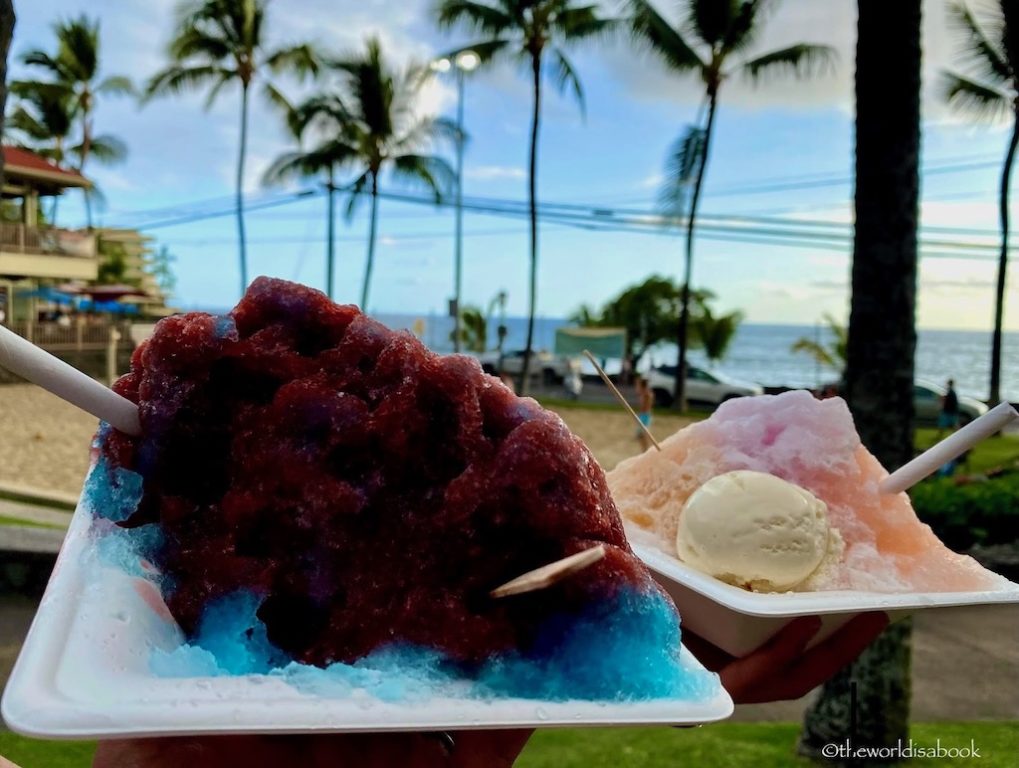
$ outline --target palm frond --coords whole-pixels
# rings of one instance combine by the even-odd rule
[[[659,192],[659,207],[664,215],[677,218],[685,215],[687,202],[691,188],[703,163],[705,132],[703,128],[691,125],[687,127],[673,145],[667,158],[665,179]]]
[[[582,115],[586,117],[586,104],[583,89],[579,78],[571,63],[560,48],[554,48],[551,52],[551,66],[550,73],[557,90],[561,93],[571,92],[578,104]]]
[[[290,72],[303,79],[306,75],[317,76],[322,66],[322,55],[312,44],[300,44],[277,49],[266,56],[265,63],[273,73]]]
[[[110,76],[103,79],[95,88],[95,93],[99,94],[131,96],[135,94],[135,88],[131,79],[125,76]]]
[[[339,128],[353,119],[340,94],[333,92],[326,92],[313,95],[291,109],[287,114],[287,123],[292,135],[298,138],[302,137],[306,131],[313,127],[321,131],[338,132]]]
[[[691,31],[695,33],[698,38],[712,47],[720,47],[732,28],[740,12],[740,5],[733,0],[693,0],[688,3],[690,11],[689,16],[689,24]]]
[[[168,53],[171,60],[181,63],[189,61],[195,64],[202,62],[210,63],[223,62],[234,57],[235,50],[230,41],[217,30],[210,30],[204,25],[189,22],[178,27],[177,32],[168,47]]]
[[[99,41],[99,21],[91,19],[84,13],[77,18],[69,19],[56,23],[53,28],[56,34],[58,42],[57,58],[71,79],[79,81],[91,81],[96,75],[98,71]]]
[[[991,79],[997,85],[1008,82],[1015,77],[1005,51],[1001,50],[985,33],[979,21],[964,2],[953,2],[948,5],[949,21],[966,37],[966,45],[962,50],[965,57],[980,70],[983,75]]]
[[[264,81],[262,88],[263,95],[269,104],[278,109],[287,117],[295,110],[290,102],[274,83],[270,81]]]
[[[631,29],[635,40],[663,60],[666,65],[678,71],[685,71],[697,68],[704,68],[705,64],[679,31],[670,25],[647,0],[628,0],[631,11]]]
[[[790,349],[794,353],[803,353],[808,355],[821,365],[841,371],[842,366],[835,359],[830,350],[823,345],[814,340],[806,338],[801,338],[794,343]]]
[[[946,102],[955,107],[968,111],[979,118],[994,120],[1009,110],[1011,100],[1006,93],[991,85],[982,83],[955,73],[943,72],[942,77],[941,91]]]
[[[506,52],[508,48],[514,45],[514,41],[508,38],[500,38],[483,41],[478,41],[469,45],[465,45],[444,53],[437,57],[452,60],[462,53],[470,52],[478,55],[480,67],[490,64]]]
[[[350,190],[347,204],[345,208],[345,217],[348,222],[352,220],[365,195],[365,190],[370,181],[371,175],[369,171],[365,171],[350,184]]]
[[[89,146],[89,157],[104,165],[112,165],[120,163],[126,160],[128,153],[126,144],[116,136],[109,134],[104,134],[91,138]],[[73,150],[80,156],[81,145]]]
[[[459,26],[483,34],[501,36],[519,26],[513,17],[501,9],[471,0],[441,0],[436,6],[434,15],[440,28],[446,30]]]
[[[565,44],[604,36],[619,28],[621,20],[613,18],[606,18],[599,16],[599,9],[596,4],[586,6],[567,6],[561,9],[555,16],[551,24],[552,30],[556,33],[560,42]]]
[[[56,58],[51,57],[48,53],[40,50],[31,50],[22,55],[21,60],[23,64],[37,67],[48,70],[58,81],[67,82],[73,80],[73,75],[67,68],[65,63]]]
[[[433,193],[435,201],[440,202],[443,196],[448,193],[455,181],[456,176],[454,171],[447,161],[437,156],[414,154],[405,154],[393,158],[392,165],[394,176],[407,182],[423,184],[427,189]]]
[[[210,83],[236,77],[237,72],[217,65],[209,65],[191,66],[173,65],[154,75],[146,85],[142,101],[147,101],[153,97],[166,94],[177,94],[197,89]]]
[[[742,70],[746,76],[755,81],[772,72],[780,72],[800,77],[833,71],[837,58],[835,50],[829,46],[810,44],[797,44],[786,48],[770,52],[746,61],[742,63]]]

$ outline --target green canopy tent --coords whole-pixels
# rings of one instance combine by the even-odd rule
[[[626,330],[622,328],[578,327],[569,327],[556,329],[555,350],[556,355],[571,357],[581,355],[584,350],[588,350],[597,358],[602,360],[611,359],[622,359],[624,355],[626,346]]]

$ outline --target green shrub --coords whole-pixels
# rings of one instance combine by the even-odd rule
[[[922,482],[912,489],[911,496],[914,507],[920,519],[931,526],[935,533],[952,549],[963,551],[976,544],[988,545],[1010,543],[1019,539],[1019,472],[1011,472],[983,481],[959,484],[950,478],[935,478]]]

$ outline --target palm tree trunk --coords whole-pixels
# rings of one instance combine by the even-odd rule
[[[361,310],[367,313],[370,283],[372,274],[377,230],[378,186],[377,174],[373,172],[371,176],[371,198],[369,232],[367,259],[361,297]]]
[[[12,39],[16,18],[12,0],[0,0],[0,134],[2,134],[7,97],[7,62],[10,45]],[[3,167],[4,163],[0,161],[0,189],[3,185],[4,173]]]
[[[81,151],[78,170],[83,176],[86,162],[90,153],[91,143],[91,123],[89,113],[86,111],[83,115],[83,129]],[[87,229],[91,231],[93,227],[91,189],[87,187],[82,189],[86,211],[86,217]]]
[[[462,318],[461,308],[462,292],[463,228],[463,176],[464,142],[463,132],[464,114],[464,88],[465,78],[463,70],[458,66],[456,67],[457,91],[456,183],[455,220],[454,265],[454,334],[453,338],[454,352],[458,354],[461,350]]]
[[[243,192],[247,137],[249,94],[249,84],[242,81],[241,118],[239,148],[236,175],[236,213],[238,233],[241,291],[242,296],[246,290],[248,285],[248,277]]]
[[[685,379],[688,344],[689,315],[695,224],[700,195],[708,161],[708,155],[717,104],[717,92],[710,92],[708,110],[704,135],[701,160],[696,178],[688,215],[685,252],[685,271],[681,297],[680,316],[677,331],[678,358],[675,382],[674,405],[682,413],[687,409]]]
[[[541,96],[541,53],[532,54],[532,84],[533,106],[529,154],[529,182],[530,256],[528,319],[525,350],[518,391],[523,395],[528,394],[529,386],[536,306],[537,263],[538,257],[538,233],[536,191],[537,157],[540,122]]]
[[[921,31],[921,0],[858,0],[859,9],[856,60],[856,119],[855,224],[851,305],[846,368],[846,396],[862,441],[883,465],[893,470],[913,457],[913,397],[920,135]],[[819,762],[832,765],[822,754],[823,745],[851,740],[854,747],[887,748],[908,740],[910,693],[910,624],[900,621],[886,630],[857,660],[830,679],[806,714],[799,748]]]
[[[1010,178],[1019,139],[1019,109],[1013,114],[1013,128],[1011,138],[1002,172],[999,203],[1000,207],[1001,246],[997,276],[994,331],[993,329],[990,383],[990,403],[993,407],[1001,401],[1002,330],[1008,258],[1009,218],[1009,196]]]
[[[334,231],[335,227],[335,195],[334,170],[331,166],[328,171],[327,204],[327,252],[326,275],[326,293],[332,300],[334,289],[335,245]]]

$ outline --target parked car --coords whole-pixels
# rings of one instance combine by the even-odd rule
[[[686,396],[688,400],[707,403],[715,405],[735,397],[763,395],[763,387],[756,383],[740,380],[718,371],[709,371],[693,366],[687,365]],[[649,385],[654,395],[656,406],[667,407],[672,404],[675,387],[676,365],[665,365],[652,369],[647,375]]]
[[[914,410],[916,423],[927,425],[936,424],[942,407],[942,399],[946,393],[945,388],[933,383],[925,381],[915,381],[913,390]],[[987,412],[988,406],[976,399],[958,394],[960,417],[960,424],[966,424]],[[829,383],[819,390],[842,395],[842,386],[837,383]]]
[[[916,421],[924,423],[936,423],[942,407],[942,399],[946,393],[945,388],[929,382],[919,381],[914,383],[914,409]],[[958,395],[959,402],[960,424],[965,424],[987,412],[988,408],[984,403],[970,397]]]
[[[545,385],[551,385],[563,382],[570,370],[570,362],[567,357],[557,356],[543,350],[532,352],[531,367],[531,376],[541,376]],[[503,353],[501,362],[502,371],[512,376],[520,375],[523,367],[524,350],[511,350]],[[482,354],[478,357],[484,371],[497,376],[500,363],[499,354],[493,351]]]

